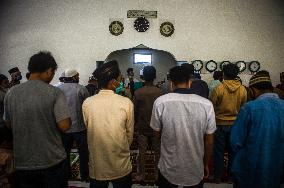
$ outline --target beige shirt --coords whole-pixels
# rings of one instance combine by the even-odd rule
[[[83,104],[83,114],[85,123],[87,127],[89,154],[90,158],[89,161],[90,177],[97,180],[113,180],[127,175],[132,171],[132,167],[130,159],[130,146],[133,140],[134,122],[134,116],[133,103],[127,98],[116,94],[110,90],[101,90],[97,95],[87,98]]]

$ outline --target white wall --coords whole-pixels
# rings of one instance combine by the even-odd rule
[[[195,59],[208,60],[212,59],[217,61],[228,60],[234,61],[241,60],[247,61],[256,60],[262,63],[262,68],[270,71],[274,84],[279,83],[279,73],[284,71],[284,6],[281,0],[89,0],[7,0],[0,1],[0,73],[6,73],[8,69],[17,65],[26,73],[27,62],[30,56],[38,51],[43,49],[51,51],[59,64],[59,72],[56,77],[67,67],[77,68],[81,74],[82,83],[85,83],[88,77],[95,68],[95,61],[105,59],[112,51],[134,47],[142,43],[149,47],[168,51],[174,55],[177,60],[191,60]],[[133,20],[126,17],[127,11],[131,9],[158,10],[158,19],[150,19],[150,29],[145,33],[138,33],[133,29]],[[159,34],[159,25],[164,20],[174,21],[175,31],[173,37],[165,38]],[[117,37],[110,34],[108,30],[109,22],[114,19],[121,19],[124,24],[124,33]]]

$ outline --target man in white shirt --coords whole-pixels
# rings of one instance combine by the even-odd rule
[[[210,157],[212,153],[213,143],[213,134],[216,129],[216,126],[214,110],[212,103],[208,100],[192,93],[190,89],[189,90],[191,82],[190,78],[193,73],[185,67],[181,66],[177,66],[170,70],[170,79],[173,86],[173,92],[159,97],[155,102],[153,108],[150,126],[156,131],[161,132],[161,153],[158,167],[160,171],[158,181],[159,188],[190,187],[199,188],[203,187],[202,178],[209,176],[209,170],[208,165]]]
[[[99,85],[102,88],[99,93],[86,99],[83,104],[83,114],[85,123],[87,127],[87,132],[89,152],[89,162],[90,184],[90,188],[108,188],[109,182],[112,182],[114,188],[130,188],[132,183],[130,174],[132,170],[132,167],[130,159],[130,146],[133,140],[134,122],[134,109],[133,104],[130,99],[119,95],[114,92],[120,85],[121,75],[117,61],[111,61],[104,64],[93,72],[94,77],[97,78]]]

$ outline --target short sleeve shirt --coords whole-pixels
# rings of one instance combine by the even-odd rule
[[[158,167],[159,167],[160,171],[167,180],[173,184],[183,186],[190,186],[197,185],[203,179],[204,173],[203,159],[204,155],[204,143],[203,139],[205,134],[212,134],[216,130],[216,126],[214,110],[212,103],[208,100],[204,98],[194,94],[169,93],[158,98],[155,102],[153,108],[150,126],[157,131],[161,131],[161,154]]]
[[[15,169],[28,170],[45,169],[53,166],[59,163],[67,157],[62,143],[60,131],[57,126],[57,122],[70,117],[68,106],[64,94],[57,88],[38,80],[32,80],[34,81],[29,81],[14,87],[6,94],[4,102],[4,117],[5,121],[10,121],[11,123],[13,135],[14,155]]]
[[[82,105],[84,101],[89,95],[87,88],[77,83],[64,83],[57,88],[61,89],[66,97],[69,108],[71,115],[72,124],[71,127],[66,133],[70,133],[79,132],[86,130],[86,127],[84,123],[82,111]]]

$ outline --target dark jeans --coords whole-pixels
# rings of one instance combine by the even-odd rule
[[[89,155],[87,141],[87,132],[85,129],[84,131],[73,133],[64,133],[62,136],[63,143],[67,156],[67,163],[69,164],[67,169],[68,173],[68,177],[70,177],[71,173],[70,160],[70,154],[73,143],[75,141],[77,145],[79,154],[80,166],[80,171],[81,179],[84,180],[85,180],[89,178],[89,169],[88,165],[89,159]]]
[[[178,188],[178,185],[175,185],[171,183],[159,172],[158,181],[158,187],[161,188]],[[203,188],[203,181],[201,181],[198,185],[190,186],[183,186],[183,188]]]
[[[227,170],[228,176],[230,176],[231,162],[231,157],[230,142],[231,126],[225,126],[221,125],[223,126],[217,126],[217,130],[214,135],[214,179],[217,180],[221,180],[223,174],[224,166],[224,155],[226,149],[228,152],[228,166]]]
[[[112,180],[101,181],[93,179],[90,180],[90,188],[108,188],[110,181],[113,185],[113,188],[131,188],[132,185],[132,181],[130,173],[129,175],[123,177],[118,179]]]
[[[67,164],[65,159],[64,161],[52,167],[46,169],[34,170],[19,170],[15,172],[15,187],[18,188],[67,188],[68,186],[68,181],[66,177],[66,170]]]

